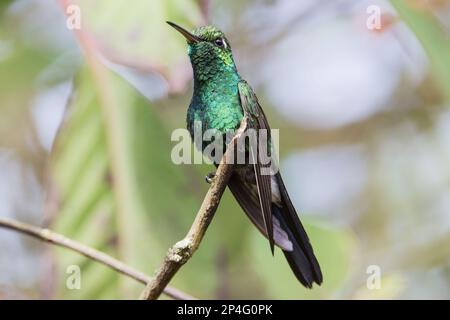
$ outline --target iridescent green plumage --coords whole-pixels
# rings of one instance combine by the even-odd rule
[[[198,43],[189,44],[188,53],[192,62],[194,77],[194,92],[192,100],[188,110],[187,120],[188,128],[193,136],[193,121],[201,121],[203,126],[203,132],[207,129],[215,129],[225,133],[229,130],[237,129],[243,116],[242,108],[239,101],[238,84],[241,79],[237,71],[232,55],[231,49],[223,33],[211,26],[197,28],[193,34],[206,40]],[[219,39],[223,42],[223,47],[218,47],[213,41]]]
[[[258,130],[262,129],[270,131],[267,120],[255,94],[246,81],[242,79],[238,73],[234,62],[230,45],[224,34],[214,26],[206,26],[198,28],[191,33],[172,23],[168,23],[185,36],[188,43],[188,53],[192,64],[194,76],[194,90],[187,116],[187,127],[194,138],[194,131],[200,122],[203,132],[210,128],[224,136],[230,131],[234,131],[239,127],[244,115],[248,118],[248,128]],[[309,240],[290,199],[279,172],[274,171],[269,174],[264,174],[262,169],[267,169],[267,165],[262,162],[258,156],[259,149],[248,143],[246,151],[248,158],[257,159],[256,163],[237,164],[227,185],[244,211],[260,232],[268,238],[273,253],[275,245],[282,249],[292,270],[300,282],[307,287],[311,287],[314,282],[318,284],[322,283],[322,274]],[[202,141],[197,147],[204,149],[210,142]],[[270,144],[270,136],[266,144]]]

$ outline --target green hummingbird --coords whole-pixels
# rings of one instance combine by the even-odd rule
[[[187,113],[187,127],[194,140],[195,123],[201,123],[202,130],[210,129],[220,132],[223,136],[238,129],[244,116],[247,117],[248,127],[255,129],[263,129],[270,130],[267,120],[255,94],[249,84],[239,76],[234,60],[230,44],[223,32],[213,26],[202,26],[191,32],[171,22],[166,22],[181,33],[187,40],[189,57],[193,68],[194,84],[193,95]],[[267,165],[261,163],[257,155],[254,162],[236,165],[227,186],[251,221],[268,240],[273,254],[275,245],[281,248],[293,272],[299,281],[306,287],[311,288],[314,282],[320,285],[322,281],[322,273],[305,230],[290,199],[279,171],[268,174],[262,174],[263,167]],[[197,147],[203,151],[208,144],[202,141]],[[213,177],[213,173],[206,177],[210,181]]]

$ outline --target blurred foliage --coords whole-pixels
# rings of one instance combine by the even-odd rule
[[[407,23],[422,44],[432,64],[434,74],[447,104],[450,106],[450,36],[439,24],[433,15],[431,9],[432,4],[428,7],[423,8],[423,10],[419,10],[411,5],[412,0],[408,5],[408,1],[402,0],[391,0],[392,4],[404,22]]]
[[[83,29],[88,31],[96,41],[99,49],[112,61],[144,70],[154,70],[166,77],[172,90],[181,90],[190,76],[187,66],[185,56],[186,49],[184,42],[172,37],[172,31],[167,26],[165,21],[176,21],[180,24],[190,28],[200,24],[204,19],[195,0],[180,0],[134,1],[131,7],[127,1],[119,1],[99,0],[95,1],[85,0],[80,0],[72,2],[79,5],[82,14]]]
[[[42,52],[31,46],[28,46],[24,39],[18,39],[14,37],[13,27],[10,21],[2,19],[0,22],[0,55],[4,56],[0,62],[0,95],[2,103],[0,105],[0,111],[2,115],[0,118],[0,144],[5,147],[16,149],[21,156],[30,159],[32,157],[26,147],[25,135],[31,136],[35,139],[31,115],[28,111],[28,103],[32,97],[37,92],[37,88],[30,84],[29,79],[35,79],[44,68],[49,65],[54,57],[46,52]]]

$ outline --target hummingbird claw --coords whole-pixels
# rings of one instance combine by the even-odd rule
[[[209,173],[205,176],[206,183],[207,182],[209,184],[210,184],[214,181],[215,175],[215,173],[211,172]]]

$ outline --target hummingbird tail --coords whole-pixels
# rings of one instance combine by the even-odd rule
[[[306,287],[311,288],[313,283],[322,284],[322,273],[318,262],[315,256],[307,235],[302,225],[285,187],[279,172],[275,177],[279,190],[279,198],[277,203],[272,202],[270,207],[273,220],[273,227],[275,244],[282,249],[290,266],[298,280]],[[263,235],[267,237],[267,232],[257,193],[253,192],[255,186],[247,183],[243,178],[244,174],[239,174],[235,173],[231,177],[228,184],[229,188],[240,205],[249,218]]]
[[[282,250],[293,272],[299,281],[306,287],[311,288],[314,282],[320,285],[323,281],[321,270],[306,233],[296,213],[294,217],[286,207],[281,208],[275,204],[272,204],[272,213],[280,222],[280,226],[287,234],[292,243],[292,251]]]

